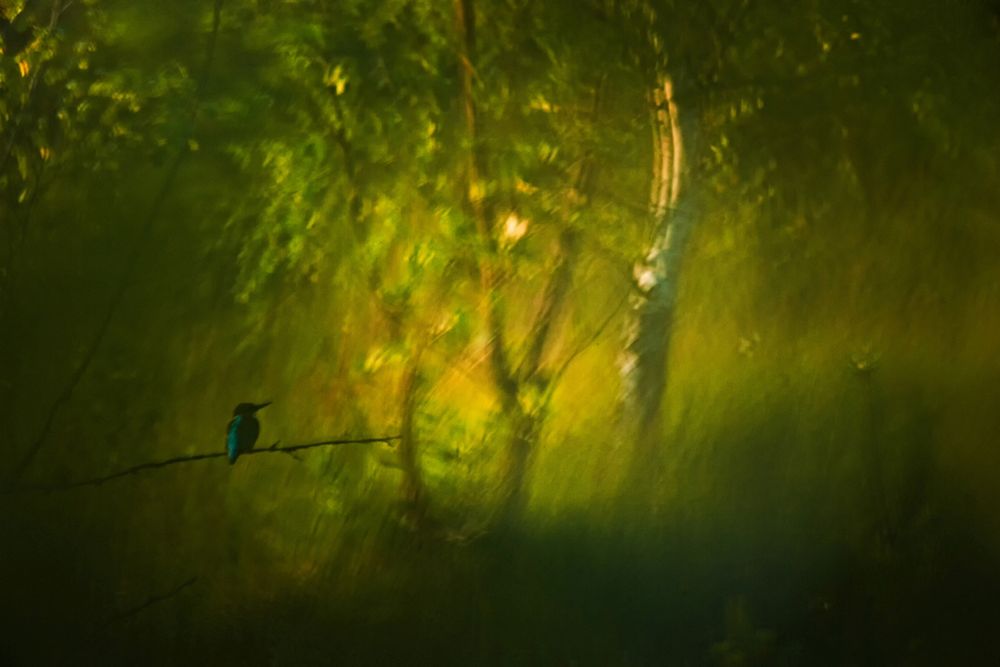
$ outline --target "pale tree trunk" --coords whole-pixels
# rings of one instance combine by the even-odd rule
[[[623,392],[623,408],[634,443],[634,470],[647,474],[656,470],[657,445],[663,434],[663,404],[668,378],[667,364],[674,325],[680,273],[685,252],[695,220],[691,207],[689,155],[694,131],[689,110],[681,110],[673,94],[673,85],[670,77],[663,77],[652,94],[654,159],[651,192],[651,206],[654,219],[654,234],[644,260],[634,268],[636,289],[626,330],[625,348],[619,363]]]

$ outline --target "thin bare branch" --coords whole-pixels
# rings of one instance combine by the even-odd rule
[[[44,492],[63,491],[88,486],[99,486],[107,482],[149,470],[198,461],[228,457],[226,451],[179,456],[163,460],[139,464],[111,474],[61,485],[18,487],[6,489],[4,493],[31,492]],[[241,457],[257,454],[278,453],[289,455],[293,452],[320,447],[348,444],[387,443],[400,439],[399,435],[388,436],[344,439],[338,439],[279,447],[280,442],[276,442],[269,447],[261,449],[253,449],[240,453]]]
[[[192,577],[165,593],[148,597],[146,601],[141,604],[116,614],[108,620],[108,625],[135,616],[151,606],[170,599],[178,595],[185,589],[196,583],[198,579],[197,577]]]

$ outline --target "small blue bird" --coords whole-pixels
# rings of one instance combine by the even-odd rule
[[[229,463],[234,464],[240,454],[252,449],[259,435],[260,426],[255,413],[259,410],[271,404],[270,401],[261,404],[247,403],[240,403],[233,409],[233,418],[229,423],[227,429],[227,451]]]

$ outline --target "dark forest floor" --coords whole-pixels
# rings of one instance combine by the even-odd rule
[[[1000,645],[992,638],[999,619],[1000,575],[974,543],[956,532],[939,546],[935,569],[928,570],[900,549],[865,559],[847,549],[774,542],[770,548],[733,541],[725,535],[679,535],[654,543],[628,536],[595,538],[583,527],[569,527],[557,534],[492,536],[467,545],[455,545],[396,529],[380,534],[389,557],[364,574],[364,585],[343,587],[347,573],[330,572],[278,599],[257,599],[253,591],[242,591],[229,609],[209,609],[198,602],[214,583],[207,578],[130,616],[107,623],[96,610],[73,627],[49,623],[35,610],[4,608],[4,664],[294,665],[1000,665]],[[77,606],[80,600],[38,599],[36,607]]]

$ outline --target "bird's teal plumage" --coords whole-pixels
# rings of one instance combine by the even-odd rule
[[[229,424],[227,436],[227,447],[228,459],[231,464],[235,462],[240,453],[238,433],[240,424],[243,418],[242,415],[237,415]]]
[[[229,423],[227,430],[226,450],[228,459],[230,464],[235,463],[240,454],[250,451],[256,442],[260,431],[259,423],[255,415],[256,411],[271,404],[267,402],[262,404],[244,403],[237,405],[233,412],[233,418]]]

